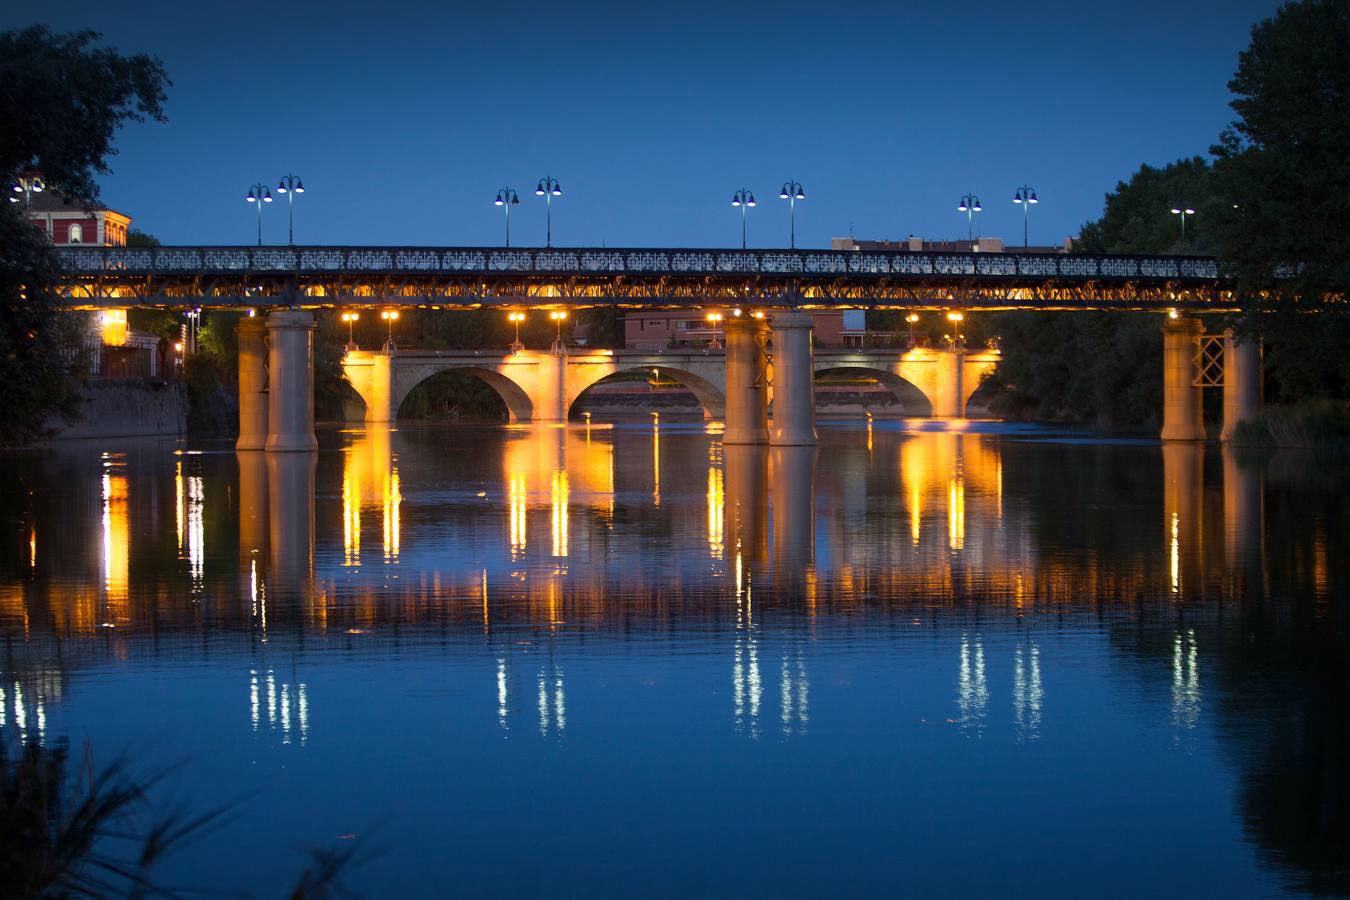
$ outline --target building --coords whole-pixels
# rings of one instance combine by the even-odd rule
[[[80,204],[69,202],[49,190],[31,193],[28,211],[31,218],[57,246],[86,245],[125,246],[131,220],[128,215],[106,208],[86,208]]]
[[[626,311],[625,316],[625,348],[649,352],[672,349],[702,348],[722,344],[721,326],[706,319],[707,310],[686,310]],[[861,310],[812,311],[815,340],[818,346],[831,348],[861,345],[865,332],[865,313]]]
[[[176,372],[178,353],[156,335],[129,327],[127,309],[108,309],[90,315],[89,325],[82,340],[84,347],[71,351],[72,358],[81,353],[88,364],[88,375],[109,378],[161,378]],[[57,245],[125,246],[131,220],[129,216],[108,208],[86,208],[81,204],[69,202],[49,189],[27,193],[29,218]]]
[[[1070,253],[1072,248],[1072,238],[1066,238],[1062,245],[1038,246],[1023,247],[1019,246],[1007,247],[1001,237],[981,237],[973,240],[929,241],[917,235],[911,235],[903,241],[877,240],[860,240],[850,237],[832,238],[831,249],[849,251],[935,252],[939,253],[962,252],[975,252],[996,253],[1007,252],[1049,254]]]

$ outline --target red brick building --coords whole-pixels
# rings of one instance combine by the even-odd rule
[[[50,190],[32,193],[29,209],[30,217],[57,246],[86,245],[124,246],[131,221],[129,216],[107,208],[85,209],[81,204],[68,202]]]

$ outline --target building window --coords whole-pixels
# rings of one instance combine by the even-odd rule
[[[83,234],[81,225],[77,224],[72,224],[69,228],[68,242],[72,244],[82,243],[82,238]]]

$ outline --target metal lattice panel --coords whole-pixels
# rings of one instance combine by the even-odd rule
[[[1099,256],[1075,254],[955,253],[880,251],[521,248],[517,249],[398,247],[76,247],[59,249],[67,270],[67,296],[94,305],[111,305],[130,296],[142,304],[183,305],[188,301],[223,305],[296,301],[297,296],[332,305],[350,299],[400,298],[403,302],[455,306],[494,305],[524,298],[588,303],[694,305],[704,301],[773,303],[790,299],[793,305],[875,307],[958,305],[970,308],[1149,308],[1228,309],[1236,305],[1212,258]]]
[[[1216,388],[1224,386],[1224,337],[1217,335],[1201,335],[1196,340],[1194,356],[1193,379],[1193,386],[1204,388]]]

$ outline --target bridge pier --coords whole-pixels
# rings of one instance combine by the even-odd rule
[[[807,312],[789,311],[775,314],[772,321],[774,356],[774,404],[773,423],[770,432],[770,444],[777,446],[811,446],[816,445],[813,349],[812,344],[812,317]]]
[[[285,310],[271,313],[268,318],[269,347],[268,434],[265,446],[266,451],[313,451],[318,449],[314,431],[313,373],[313,334],[315,327],[312,314],[302,310]]]
[[[937,367],[932,404],[934,418],[964,418],[965,395],[964,386],[965,349],[953,348],[937,353]]]
[[[397,350],[392,343],[387,343],[384,349],[372,356],[369,372],[365,384],[365,424],[384,426],[395,424],[397,417],[395,382],[395,370],[397,358]]]
[[[767,388],[761,375],[763,343],[767,330],[763,320],[747,316],[727,318],[724,328],[726,351],[725,355],[726,377],[724,445],[767,444],[769,437],[767,418]]]
[[[267,441],[269,429],[267,362],[267,323],[257,316],[241,319],[236,328],[238,343],[239,432],[235,449],[243,451],[264,450]]]
[[[1223,422],[1220,440],[1229,441],[1234,438],[1239,424],[1259,413],[1262,403],[1262,349],[1259,339],[1251,338],[1239,343],[1232,329],[1227,329],[1224,334]]]
[[[1205,440],[1203,416],[1202,388],[1195,383],[1195,351],[1197,340],[1204,330],[1201,322],[1192,316],[1165,319],[1163,331],[1163,424],[1160,438],[1165,441]]]

